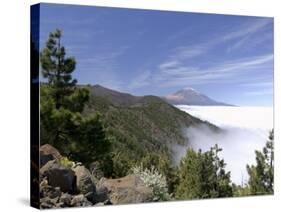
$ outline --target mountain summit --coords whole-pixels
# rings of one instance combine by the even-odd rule
[[[188,87],[178,91],[173,94],[163,97],[164,100],[169,103],[175,105],[183,104],[186,105],[192,105],[211,106],[230,106],[230,104],[228,104],[221,102],[216,101],[201,93],[192,88]]]

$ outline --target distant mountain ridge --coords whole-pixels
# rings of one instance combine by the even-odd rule
[[[176,144],[188,144],[188,139],[184,134],[182,129],[198,125],[204,125],[215,131],[220,130],[216,126],[192,116],[189,114],[180,110],[157,96],[147,95],[149,96],[134,96],[130,94],[120,92],[97,85],[93,86],[89,86],[90,92],[90,100],[84,112],[83,112],[86,116],[92,113],[99,113],[103,121],[108,132],[116,138],[115,147],[116,151],[126,152],[127,157],[140,159],[149,152],[153,152],[162,155],[171,156],[172,150],[170,147]]]
[[[178,91],[173,94],[162,97],[165,101],[173,105],[179,105],[181,104],[186,105],[190,105],[209,106],[234,106],[232,105],[214,100],[207,96],[199,92],[192,88],[185,88]]]
[[[120,92],[112,89],[107,88],[97,84],[97,85],[90,86],[90,90],[92,95],[95,96],[102,97],[107,99],[112,103],[119,106],[127,106],[135,104],[139,102],[142,98],[143,97],[136,96],[130,95],[132,94]]]

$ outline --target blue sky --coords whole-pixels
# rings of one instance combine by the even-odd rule
[[[40,17],[40,48],[44,47],[49,33],[57,28],[63,29],[63,41],[68,55],[76,57],[77,67],[73,75],[80,84],[99,84],[114,89],[136,95],[145,95],[149,94],[162,96],[173,93],[178,90],[187,87],[191,87],[203,93],[216,100],[238,105],[257,106],[272,106],[273,102],[273,19],[261,17],[233,16],[193,13],[111,8],[87,6],[77,6],[53,4],[41,4]]]

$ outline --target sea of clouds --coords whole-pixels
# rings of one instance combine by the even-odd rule
[[[247,164],[255,164],[255,150],[262,150],[268,138],[269,132],[273,127],[273,109],[269,107],[242,107],[220,106],[197,106],[177,105],[178,108],[202,120],[210,122],[223,129],[223,133],[215,133],[205,126],[204,125],[183,129],[183,132],[189,140],[188,146],[179,146],[174,147],[175,155],[175,159],[178,163],[185,154],[189,145],[190,146],[195,149],[201,149],[205,151],[216,144],[224,150],[220,154],[221,158],[223,158],[227,164],[226,169],[231,172],[231,180],[237,184],[246,183],[248,178],[246,167]]]

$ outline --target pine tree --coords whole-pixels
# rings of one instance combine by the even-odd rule
[[[73,80],[71,75],[75,68],[76,64],[75,58],[71,57],[65,58],[65,54],[66,55],[64,46],[61,45],[61,39],[62,33],[58,28],[55,32],[51,32],[47,41],[46,46],[43,50],[40,55],[40,60],[42,68],[42,73],[43,77],[48,79],[48,83],[52,89],[49,95],[51,95],[55,101],[55,106],[57,110],[64,105],[63,102],[64,97],[72,94],[76,84],[77,80]]]
[[[251,194],[257,195],[264,194],[273,194],[274,190],[274,131],[272,130],[269,135],[269,139],[266,143],[266,145],[263,149],[261,153],[261,151],[255,151],[256,157],[256,165],[250,165],[252,166],[247,165],[247,170],[250,177],[248,183],[250,188]]]
[[[188,149],[185,157],[181,161],[179,169],[179,184],[176,190],[176,199],[192,199],[207,198],[228,197],[232,196],[232,190],[230,178],[230,172],[225,172],[225,165],[224,160],[222,160],[218,157],[218,153],[223,150],[216,145],[208,151],[204,153],[200,150],[197,152],[190,148]]]
[[[110,147],[110,141],[107,137],[104,129],[99,117],[96,113],[85,118],[81,113],[85,105],[89,99],[89,90],[84,86],[76,86],[77,80],[72,78],[72,74],[75,69],[76,63],[74,57],[66,57],[65,49],[61,42],[62,32],[58,28],[56,31],[50,34],[45,46],[40,55],[40,59],[42,70],[42,76],[47,79],[47,83],[41,83],[40,88],[40,137],[41,143],[48,143],[60,150],[62,154],[67,155],[70,159],[88,164],[96,160],[101,160],[101,156],[105,156]]]

